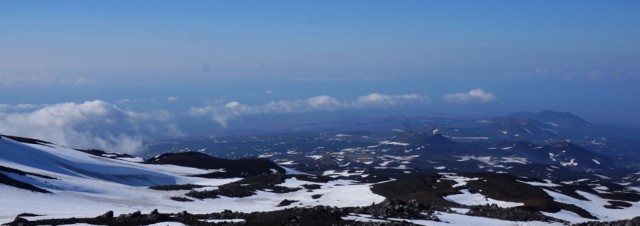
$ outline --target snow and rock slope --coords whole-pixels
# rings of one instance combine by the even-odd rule
[[[216,158],[200,153],[189,152],[160,155],[147,160],[113,153],[77,150],[38,140],[0,135],[0,223],[8,223],[24,212],[19,220],[39,221],[34,224],[87,223],[108,211],[114,211],[100,224],[117,224],[122,222],[151,224],[161,222],[148,220],[161,218],[189,224],[202,221],[215,222],[224,219],[252,224],[276,217],[278,224],[292,217],[314,221],[331,220],[340,223],[358,221],[390,223],[405,221],[425,225],[452,225],[470,222],[490,222],[500,225],[555,225],[593,221],[607,221],[629,219],[640,215],[640,191],[627,184],[607,183],[583,179],[576,181],[562,181],[542,180],[500,173],[426,172],[407,173],[405,169],[350,168],[343,171],[320,169],[326,176],[300,173],[280,166],[267,159],[247,159],[233,160]],[[386,154],[386,158],[407,161],[411,160]]]
[[[311,182],[299,182],[292,174],[281,186],[296,188],[287,193],[276,193],[267,189],[254,191],[247,197],[240,198],[223,196],[211,199],[198,199],[184,196],[190,190],[164,190],[150,189],[149,186],[187,184],[198,185],[196,191],[216,190],[220,186],[241,180],[243,178],[213,178],[195,177],[191,175],[205,175],[226,170],[224,168],[202,169],[182,166],[149,164],[99,156],[45,142],[34,140],[12,139],[6,136],[0,136],[0,173],[5,179],[0,181],[0,223],[12,221],[17,215],[25,212],[40,215],[29,219],[80,217],[93,217],[111,210],[118,214],[157,209],[162,212],[175,212],[188,211],[194,213],[220,212],[226,209],[247,212],[284,209],[278,206],[284,199],[293,197],[299,202],[295,204],[306,206],[320,204],[336,206],[351,206],[368,205],[372,202],[381,202],[384,198],[371,192],[368,184],[363,184],[352,181],[334,181],[318,183],[313,192],[309,192],[301,186]],[[345,193],[338,192],[344,189],[349,192]],[[358,193],[357,197],[348,195]],[[190,201],[175,201],[186,199]],[[273,173],[279,173],[276,169]]]

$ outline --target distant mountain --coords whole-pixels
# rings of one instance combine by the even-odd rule
[[[501,117],[493,120],[494,122],[488,125],[472,129],[468,132],[476,136],[484,136],[495,139],[508,140],[523,140],[535,142],[540,142],[544,143],[559,139],[559,133],[548,127],[549,126],[531,118],[523,119],[511,117]]]
[[[524,120],[528,119],[532,119],[553,127],[557,129],[584,129],[592,126],[593,125],[580,117],[575,115],[568,112],[560,112],[549,110],[544,110],[536,113],[530,112],[517,112],[509,114],[507,117],[510,117]]]
[[[520,119],[528,119],[533,117],[537,114],[534,112],[514,112],[507,115],[507,117],[510,117]]]
[[[544,123],[550,125],[554,127],[576,129],[585,129],[591,126],[591,124],[585,120],[579,117],[567,112],[559,112],[548,110],[544,110],[532,116],[531,118]]]
[[[500,155],[507,157],[519,157],[531,164],[541,164],[557,166],[578,171],[595,172],[606,172],[616,167],[611,159],[597,154],[584,148],[569,142],[565,141],[555,143],[546,145],[538,145],[522,141],[520,142],[504,142],[498,145],[494,145],[492,149],[500,151]]]

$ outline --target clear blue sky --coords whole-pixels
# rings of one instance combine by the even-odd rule
[[[1,1],[0,6],[0,66],[4,69],[33,69],[56,68],[66,70],[83,69],[90,70],[113,69],[193,69],[208,63],[210,69],[260,70],[264,69],[313,71],[320,70],[406,70],[441,71],[513,70],[531,68],[636,68],[640,51],[640,2],[636,1],[368,1],[132,1],[28,1]]]
[[[412,113],[497,115],[515,111],[536,111],[546,109],[572,112],[594,120],[640,125],[638,100],[640,90],[640,1],[315,1],[35,1],[16,1],[0,1],[0,105],[0,116],[16,111],[18,104],[33,104],[31,108],[20,108],[19,112],[28,113],[56,103],[102,100],[121,109],[140,112],[159,110],[171,112],[175,121],[188,121],[198,117],[188,112],[207,106],[223,107],[234,100],[251,107],[235,114],[234,119],[260,114],[273,114],[265,104],[273,101],[283,104],[298,104],[292,111],[316,111],[300,104],[306,98],[325,95],[340,101],[339,108],[361,108],[356,98],[373,93],[388,95],[416,94],[422,98]],[[482,97],[469,94],[473,89],[483,89]]]

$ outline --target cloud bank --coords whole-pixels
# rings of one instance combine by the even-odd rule
[[[484,103],[491,102],[497,99],[496,98],[496,97],[493,93],[489,92],[485,92],[484,90],[480,89],[473,89],[466,93],[460,93],[448,94],[442,97],[445,102],[454,103]]]
[[[273,101],[258,105],[250,105],[242,104],[236,101],[232,101],[222,105],[212,105],[196,108],[191,108],[187,114],[195,117],[202,116],[208,116],[220,125],[226,128],[229,120],[244,115],[305,112],[318,111],[335,111],[347,109],[372,108],[384,108],[422,101],[429,101],[429,98],[415,94],[397,95],[387,95],[376,93],[372,93],[367,95],[361,96],[353,100],[339,100],[333,97],[325,95],[311,97],[306,99]]]
[[[64,103],[44,106],[30,111],[17,112],[8,110],[8,108],[0,109],[0,133],[35,138],[44,140],[74,148],[89,149],[99,149],[107,151],[130,153],[132,154],[143,149],[144,134],[156,133],[162,131],[168,135],[178,135],[182,133],[173,125],[169,125],[165,128],[158,128],[158,122],[168,122],[173,118],[172,114],[166,111],[138,112],[122,110],[116,106],[99,100],[80,103]]]

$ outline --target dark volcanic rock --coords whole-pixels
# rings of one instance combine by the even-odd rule
[[[202,185],[188,184],[179,184],[177,185],[166,185],[150,186],[149,189],[158,190],[170,191],[175,190],[192,190],[196,188],[198,188],[207,187]]]
[[[551,211],[558,211],[559,209],[553,207],[553,198],[547,194],[544,190],[538,187],[517,181],[515,176],[506,174],[484,173],[470,173],[466,174],[459,174],[463,176],[472,178],[476,177],[482,179],[469,181],[466,186],[471,192],[479,192],[488,197],[498,200],[513,202],[522,202],[528,207],[536,210]]]
[[[475,206],[471,207],[467,215],[474,216],[478,216],[499,219],[511,221],[529,221],[558,222],[563,222],[559,220],[545,215],[537,211],[533,212],[520,209],[516,208],[500,208],[495,204],[490,205]]]
[[[306,189],[311,190],[320,189],[321,187],[321,185],[317,184],[304,184],[300,186],[304,187]]]
[[[432,206],[430,205],[426,205],[415,200],[406,201],[398,200],[386,200],[383,202],[366,207],[354,208],[350,211],[354,213],[371,215],[375,218],[383,219],[390,218],[413,219],[423,219],[436,221],[440,221],[434,213],[435,210],[445,211],[446,208]]]
[[[278,184],[284,183],[286,179],[294,177],[303,180],[310,176],[296,175],[271,174],[273,175],[261,175],[249,177],[243,179],[235,182],[219,186],[217,190],[199,191],[192,191],[187,193],[186,195],[191,197],[200,199],[215,198],[219,196],[234,197],[246,197],[254,195],[257,190],[268,190],[274,193],[286,193],[296,191],[303,188],[293,188],[278,186]]]
[[[203,153],[193,152],[186,152],[182,153],[166,153],[144,161],[149,164],[166,164],[206,169],[223,169],[223,171],[210,173],[196,176],[211,178],[228,177],[245,177],[250,176],[274,174],[274,173],[283,174],[286,172],[283,168],[268,159],[254,158],[248,158],[233,160],[213,157]]]
[[[134,156],[127,154],[119,153],[107,152],[99,150],[93,149],[77,149],[75,150],[79,151],[96,156],[105,157],[114,159],[119,158],[134,158]]]
[[[592,221],[583,223],[575,224],[573,225],[576,226],[640,226],[640,216],[639,216],[632,219],[626,220],[603,222]]]
[[[0,184],[3,184],[14,187],[40,193],[51,193],[50,191],[43,189],[21,181],[16,180],[2,173],[0,173]]]
[[[288,206],[292,204],[292,203],[299,202],[296,200],[292,200],[284,199],[284,200],[280,202],[277,206],[279,207]]]
[[[536,211],[557,212],[563,209],[573,212],[585,218],[593,219],[597,218],[585,210],[575,205],[557,202],[541,188],[518,181],[515,176],[507,174],[485,173],[466,173],[461,175],[468,177],[478,177],[482,180],[474,180],[467,182],[467,188],[472,192],[478,192],[488,197],[499,200],[514,202],[520,202],[524,203],[525,207],[518,208],[531,211]]]
[[[171,200],[182,202],[194,202],[192,201],[194,200],[190,199],[183,197],[170,197]]]
[[[384,183],[374,185],[371,190],[375,193],[383,196],[388,199],[397,199],[406,201],[415,200],[426,205],[449,206],[459,206],[456,204],[448,201],[442,198],[444,196],[451,195],[459,192],[451,186],[455,183],[453,181],[445,180],[441,180],[444,176],[434,173],[415,176],[410,176]]]
[[[113,211],[109,211],[104,214],[97,217],[95,218],[97,219],[106,220],[110,220],[114,217],[114,213]]]
[[[1,140],[4,136],[5,137],[18,142],[30,144],[42,145],[47,146],[52,144],[52,143],[45,141],[44,141],[37,139],[29,138],[14,136],[0,134],[0,138]]]
[[[606,208],[613,209],[622,209],[627,208],[632,206],[632,204],[630,203],[625,202],[621,201],[608,201],[609,203],[609,205],[605,205],[604,207]]]
[[[59,178],[52,177],[45,175],[35,173],[27,172],[20,170],[8,167],[2,166],[0,164],[0,171],[8,172],[9,173],[13,173],[24,176],[28,175],[33,176],[34,176],[46,179],[57,179]]]

